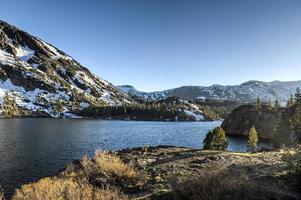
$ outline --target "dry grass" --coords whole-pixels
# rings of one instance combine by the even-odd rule
[[[146,176],[142,173],[135,170],[133,166],[124,163],[119,157],[114,154],[102,151],[97,151],[93,159],[92,160],[85,156],[81,159],[80,164],[81,162],[81,168],[82,176],[86,177],[92,184],[97,185],[101,185],[105,184],[121,186],[135,186],[143,184],[146,180]],[[73,170],[69,170],[72,172]]]
[[[120,158],[115,155],[111,154],[105,152],[97,151],[94,158],[96,166],[97,166],[98,170],[111,176],[115,176],[124,178],[129,179],[134,179],[138,178],[139,175],[133,167],[122,162]]]
[[[287,169],[291,178],[298,184],[298,188],[301,189],[301,147],[300,145],[296,147],[291,149],[288,149],[285,151],[282,159],[286,162],[287,166]]]
[[[0,189],[0,200],[5,200],[5,198],[4,194]]]
[[[250,198],[252,193],[254,194],[255,188],[248,182],[248,177],[243,175],[235,176],[229,176],[224,172],[215,172],[208,170],[196,177],[187,179],[180,180],[178,179],[173,181],[172,186],[173,189],[172,194],[172,198],[175,200],[213,200],[232,199],[246,199]]]
[[[96,186],[100,187],[108,185],[112,185],[124,188],[125,187],[133,187],[140,186],[146,183],[147,179],[146,174],[142,172],[135,169],[131,164],[127,164],[122,161],[116,154],[102,151],[97,151],[93,159],[91,159],[85,156],[80,160],[80,164],[75,165],[73,164],[69,165],[63,173],[61,173],[61,177],[68,177],[75,178],[79,180],[84,180]]]
[[[289,171],[292,173],[300,173],[301,171],[301,146],[299,146],[295,148],[287,149],[284,153],[283,160],[287,163]]]
[[[11,200],[124,200],[128,198],[118,191],[118,190],[110,188],[97,188],[88,183],[78,182],[77,180],[70,178],[66,179],[54,178],[45,178],[35,183],[24,185],[19,189],[17,190]]]
[[[135,186],[141,182],[141,180],[145,180],[145,176],[142,175],[131,166],[124,163],[122,161],[119,157],[111,153],[98,151],[93,159],[89,159],[86,155],[79,161],[81,162],[71,164],[62,172],[56,177],[45,178],[35,183],[24,185],[14,193],[12,200],[88,200],[123,200],[128,198],[122,193],[115,188],[119,186],[124,187]]]

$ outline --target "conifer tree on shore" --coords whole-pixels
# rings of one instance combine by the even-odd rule
[[[295,113],[293,117],[293,124],[296,140],[297,138],[298,143],[301,143],[301,93],[299,88],[297,88],[295,96]]]
[[[225,134],[225,132],[221,127],[217,127],[210,131],[208,132],[206,136],[206,137],[203,142],[204,146],[204,149],[213,150],[225,150],[228,146],[229,144]]]
[[[294,99],[292,94],[291,93],[290,97],[287,102],[286,107],[288,108],[294,105]]]
[[[261,110],[262,104],[261,106],[261,101],[259,95],[258,95],[256,103],[256,110],[259,110],[257,111]]]
[[[256,130],[255,126],[251,126],[253,127],[250,130],[248,140],[248,146],[251,152],[255,152],[257,148],[258,140],[258,134]]]
[[[20,114],[19,108],[17,104],[13,98],[7,93],[6,93],[3,98],[2,114],[6,117],[18,117]]]
[[[292,146],[290,145],[294,144],[294,134],[293,125],[291,120],[287,112],[281,112],[281,113],[278,118],[276,124],[274,128],[274,140],[273,138],[274,147],[278,148],[288,146]]]
[[[280,108],[280,104],[278,100],[279,99],[276,99],[274,104],[274,108],[277,110]]]

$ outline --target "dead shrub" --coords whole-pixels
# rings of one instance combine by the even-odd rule
[[[2,192],[0,187],[0,200],[5,200],[5,197],[3,191]]]
[[[19,189],[17,189],[11,200],[124,200],[128,198],[125,196],[116,189],[111,188],[107,187],[101,188],[97,188],[88,183],[83,183],[71,178],[64,179],[56,178],[45,178],[35,183],[24,185]]]
[[[69,165],[61,175],[64,177],[69,177],[76,178],[79,180],[85,180],[93,185],[100,187],[107,185],[111,185],[125,187],[130,187],[143,185],[146,181],[147,177],[144,173],[140,172],[133,167],[129,164],[126,164],[115,154],[103,151],[97,151],[93,159],[89,159],[86,155],[80,161],[80,167],[73,164]]]
[[[138,172],[131,166],[127,164],[123,163],[119,157],[113,154],[108,153],[99,151],[97,151],[94,158],[95,163],[98,170],[110,176],[117,177],[133,182],[136,182],[140,177]]]

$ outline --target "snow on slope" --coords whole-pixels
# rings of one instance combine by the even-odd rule
[[[198,113],[193,112],[188,110],[184,110],[185,114],[194,118],[196,122],[197,121],[201,121],[205,119],[203,115]]]
[[[117,86],[119,89],[128,94],[134,97],[149,100],[159,100],[164,99],[169,96],[167,95],[168,93],[167,91],[157,92],[145,92],[139,91],[135,88],[133,86],[127,85],[123,85],[121,86]]]
[[[291,94],[295,92],[297,87],[301,87],[301,81],[291,81],[285,82],[277,81],[269,82],[253,81],[249,81],[240,85],[228,86],[217,85],[213,85],[208,87],[198,86],[185,86],[173,89],[166,90],[157,92],[150,92],[150,93],[138,91],[133,87],[128,85],[124,86],[117,86],[122,90],[127,93],[137,98],[142,98],[150,100],[158,100],[173,96],[185,99],[195,100],[196,99],[204,99],[229,100],[237,101],[242,102],[255,102],[258,96],[264,101],[275,101],[277,98],[283,106]]]
[[[50,116],[56,117],[61,116],[72,116],[72,113],[76,113],[81,109],[93,105],[118,105],[134,102],[131,97],[111,84],[92,74],[75,60],[53,46],[36,37],[30,35],[0,20],[0,110],[3,106],[3,97],[6,95],[10,96],[17,104],[21,110],[23,109],[32,113],[41,112]],[[63,106],[61,113],[55,110],[55,106],[59,104]]]

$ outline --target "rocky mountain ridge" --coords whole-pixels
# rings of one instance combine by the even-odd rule
[[[152,92],[144,92],[136,90],[133,86],[128,85],[116,86],[123,91],[136,98],[140,98],[150,100],[158,100],[173,96],[185,99],[195,100],[196,99],[200,100],[211,99],[224,101],[227,100],[240,102],[245,103],[255,102],[258,96],[264,101],[268,102],[269,100],[274,101],[277,99],[280,103],[284,105],[288,99],[290,95],[294,93],[297,87],[301,87],[301,81],[285,81],[287,82],[279,81],[266,82],[258,81],[249,81],[239,85],[228,86],[218,85],[214,85],[206,87],[204,86],[184,86],[177,88],[162,91]]]
[[[13,115],[31,116],[35,114],[56,117],[62,116],[69,117],[74,117],[78,110],[95,105],[115,105],[130,104],[134,102],[131,97],[108,82],[94,75],[87,69],[70,56],[46,42],[19,29],[3,21],[0,21],[0,115],[3,110],[6,99],[9,102],[14,101],[20,112]]]

